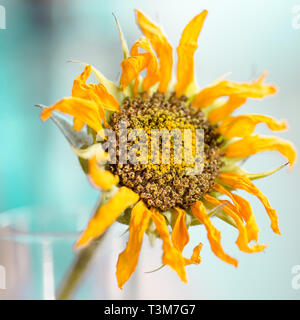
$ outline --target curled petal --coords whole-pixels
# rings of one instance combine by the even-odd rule
[[[287,123],[283,120],[279,121],[271,117],[263,115],[255,114],[250,114],[248,115],[241,115],[234,117],[229,117],[225,119],[222,123],[219,128],[219,132],[225,137],[229,139],[235,137],[243,137],[250,136],[253,132],[257,124],[262,123],[266,124],[270,130],[275,131],[281,131],[287,129]]]
[[[245,103],[247,99],[246,98],[242,98],[233,95],[228,98],[227,102],[223,104],[223,105],[209,113],[208,118],[209,121],[213,124],[217,123],[223,120],[235,110],[241,106]]]
[[[163,264],[168,265],[175,271],[176,271],[178,275],[183,282],[187,282],[186,276],[186,272],[184,266],[185,266],[185,262],[181,252],[172,245],[167,226],[164,216],[160,214],[157,210],[153,209],[151,211],[152,215],[152,219],[161,238],[163,242],[163,255],[162,260]]]
[[[207,236],[210,243],[211,248],[214,254],[222,260],[237,267],[238,265],[238,261],[227,254],[224,251],[221,244],[221,235],[220,231],[215,228],[211,222],[211,221],[202,202],[198,201],[196,201],[192,206],[192,210],[193,214],[205,227],[207,232]]]
[[[148,59],[147,72],[146,76],[143,81],[143,86],[144,90],[148,92],[148,91],[152,85],[156,83],[159,79],[159,72],[157,59],[153,51],[150,46],[149,42],[146,38],[142,38],[135,43],[132,48],[131,53],[132,56],[138,55],[138,48],[142,48],[142,49],[146,50]]]
[[[91,71],[91,66],[86,66],[82,74],[77,77],[74,81],[72,92],[72,97],[76,97],[89,100],[89,95],[86,94],[86,92],[83,87],[84,86],[87,79],[90,75]],[[83,121],[77,118],[74,118],[74,130],[79,131],[81,131],[85,124]]]
[[[214,187],[214,191],[215,189],[216,191],[221,193],[227,196],[231,199],[238,210],[240,211],[240,206],[239,204],[234,197],[234,194],[232,193],[224,187],[221,185],[217,183],[215,183]]]
[[[119,112],[120,106],[118,102],[106,89],[104,85],[100,83],[95,85],[96,84],[85,84],[90,75],[93,68],[89,65],[87,65],[81,75],[78,76],[74,81],[72,91],[72,96],[84,99],[95,101],[99,108],[103,108],[108,110],[113,111]]]
[[[75,97],[86,99],[89,99],[89,96],[86,89],[87,89],[86,80],[90,77],[91,71],[91,65],[87,65],[84,69],[84,71],[74,80],[72,90],[72,96]]]
[[[175,248],[182,252],[184,248],[187,244],[189,241],[189,236],[185,220],[186,215],[185,211],[179,208],[175,208],[178,214],[176,221],[173,228],[171,239],[173,244]]]
[[[289,142],[279,138],[275,137],[263,136],[255,135],[253,136],[249,136],[231,143],[225,150],[226,156],[232,158],[245,158],[263,151],[277,151],[283,155],[289,162],[291,166],[294,164],[297,155],[294,146]]]
[[[60,112],[68,114],[81,121],[81,122],[86,124],[97,132],[101,130],[102,128],[99,110],[95,102],[79,98],[73,97],[71,98],[65,98],[61,100],[51,107],[45,108],[41,114],[41,119],[44,121],[48,119],[51,115],[54,110],[60,111]],[[81,128],[77,126],[73,129],[77,129]]]
[[[165,93],[167,92],[169,83],[171,79],[172,73],[173,58],[172,53],[172,48],[168,41],[166,37],[163,33],[160,28],[151,22],[140,11],[136,10],[137,17],[137,21],[141,29],[147,38],[150,42],[156,53],[159,59],[160,63],[160,67],[159,71],[160,75],[160,80],[159,91]]]
[[[100,71],[93,66],[91,66],[91,71],[93,72],[100,84],[104,85],[108,92],[112,95],[120,102],[123,100],[124,96],[120,90],[118,86],[111,81],[106,78]],[[90,66],[86,63],[82,62],[72,60],[74,61],[69,61],[71,62],[79,64],[85,66]]]
[[[179,97],[184,94],[187,88],[194,80],[194,54],[198,46],[197,41],[202,28],[206,17],[208,13],[205,9],[199,14],[192,19],[187,25],[183,31],[177,51],[178,58],[177,71],[177,83],[175,86],[175,91],[177,96]]]
[[[100,207],[93,218],[89,222],[88,226],[81,235],[79,239],[75,245],[75,248],[82,246],[86,244],[92,240],[99,237],[122,213],[125,209],[134,204],[138,201],[139,197],[137,194],[130,189],[125,187],[121,187],[117,193],[107,203]]]
[[[237,210],[237,212],[240,218],[244,220],[246,224],[246,228],[249,242],[253,240],[257,241],[258,239],[259,228],[258,227],[251,207],[250,203],[245,199],[231,192],[224,187],[216,183],[215,182],[214,189],[217,191],[229,197],[233,202]]]
[[[196,246],[193,250],[193,251],[192,255],[190,259],[185,258],[185,265],[188,266],[186,265],[196,264],[200,264],[201,262],[200,253],[203,245],[202,244],[201,242],[200,244]]]
[[[257,224],[250,204],[247,200],[240,196],[236,194],[233,194],[233,197],[238,205],[240,209],[239,212],[240,217],[244,220],[246,224],[246,228],[248,236],[248,240],[249,242],[253,240],[257,242],[258,238],[259,229]]]
[[[276,210],[272,208],[267,198],[245,175],[241,175],[234,172],[221,172],[218,179],[223,183],[235,189],[240,189],[245,191],[251,194],[256,196],[261,202],[264,206],[267,213],[271,221],[271,227],[274,233],[280,234],[278,223],[278,217],[276,213]]]
[[[248,253],[252,253],[261,251],[265,249],[266,245],[256,244],[251,247],[247,246],[249,242],[246,228],[241,218],[239,217],[237,208],[230,203],[227,203],[223,208],[224,211],[234,220],[239,231],[239,234],[236,243],[239,249],[244,252]],[[207,194],[204,199],[216,206],[217,206],[227,202],[223,200],[221,200],[221,201]]]
[[[122,73],[120,83],[122,88],[125,89],[134,79],[138,78],[139,74],[143,70],[147,67],[148,60],[148,56],[144,54],[140,54],[139,56],[131,57],[122,61],[121,64],[122,69]]]
[[[131,276],[135,270],[138,262],[139,255],[143,241],[143,237],[149,225],[151,213],[143,202],[139,201],[134,207],[131,212],[131,218],[129,228],[129,239],[126,248],[119,256],[117,264],[117,270],[116,272],[118,283],[119,288],[122,288],[123,286]]]
[[[132,55],[127,59],[123,60],[121,64],[122,68],[121,85],[124,90],[128,84],[135,79],[137,88],[138,79],[140,72],[146,68],[147,68],[147,73],[143,83],[144,90],[148,91],[151,86],[156,83],[159,79],[159,74],[158,63],[155,55],[151,48],[149,43],[146,38],[142,38],[137,41],[133,44],[130,54]],[[143,49],[147,52],[139,53],[139,48]]]
[[[89,160],[89,176],[92,183],[97,187],[98,187],[103,190],[110,190],[113,186],[117,185],[119,181],[119,177],[112,174],[110,171],[99,168],[98,164],[97,163],[97,158],[96,156]]]
[[[272,85],[263,84],[263,79],[261,76],[258,80],[252,83],[243,83],[241,84],[232,82],[225,80],[218,83],[210,87],[205,88],[196,95],[193,101],[193,106],[197,108],[203,108],[208,106],[214,102],[218,98],[225,96],[230,96],[234,95],[240,98],[262,98],[268,95],[274,94],[276,92],[276,88]]]
[[[100,104],[104,109],[116,112],[119,112],[120,110],[120,105],[113,95],[110,94],[106,89],[104,85],[99,83],[99,84],[94,85],[90,85],[91,90],[94,90],[95,93],[98,101],[94,100]]]

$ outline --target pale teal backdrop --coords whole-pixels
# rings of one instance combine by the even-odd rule
[[[162,25],[172,44],[176,46],[183,28],[192,17],[204,9],[208,9],[209,14],[199,41],[199,47],[195,55],[196,77],[201,88],[227,72],[232,72],[228,79],[239,81],[247,81],[258,76],[264,69],[269,71],[268,81],[276,84],[280,89],[277,95],[262,101],[250,101],[239,112],[268,114],[288,121],[291,130],[278,135],[292,141],[300,151],[300,29],[293,27],[293,7],[300,4],[299,0],[184,0],[52,0],[0,0],[0,4],[6,8],[7,30],[0,30],[0,212],[17,207],[40,205],[54,205],[66,210],[72,206],[93,208],[98,192],[92,189],[67,143],[52,122],[42,123],[39,117],[39,110],[33,106],[38,103],[50,105],[62,97],[70,95],[73,80],[83,69],[79,66],[66,61],[71,59],[85,61],[95,65],[111,79],[117,81],[120,75],[120,62],[122,58],[118,34],[112,13],[117,16],[130,46],[141,34],[135,23],[134,8],[139,8]],[[188,272],[189,284],[181,284],[171,270],[164,270],[150,275],[142,273],[159,264],[160,244],[156,244],[154,257],[159,259],[149,267],[145,266],[149,255],[143,254],[142,270],[139,276],[141,290],[135,295],[140,298],[251,299],[300,299],[300,291],[292,288],[292,266],[300,264],[300,198],[299,189],[300,171],[298,163],[292,171],[284,170],[269,178],[256,182],[278,212],[282,236],[273,235],[269,227],[269,221],[263,207],[251,196],[253,206],[261,231],[261,242],[270,244],[265,253],[249,255],[239,252],[234,243],[237,233],[222,223],[216,223],[223,232],[222,237],[225,249],[240,260],[240,266],[236,269],[220,261],[211,253],[204,228],[192,230],[191,242],[204,242],[202,265],[190,267]],[[252,172],[264,171],[284,163],[284,159],[279,155],[270,153],[254,157],[245,165]],[[257,131],[265,134],[269,131],[261,124]],[[151,252],[146,242],[144,252]]]

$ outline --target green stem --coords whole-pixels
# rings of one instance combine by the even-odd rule
[[[58,291],[57,296],[57,300],[67,300],[72,298],[76,292],[78,287],[82,281],[87,270],[98,248],[104,237],[105,233],[98,238],[98,239],[93,241],[88,247],[81,249],[76,258],[72,266],[68,271],[66,276]]]
[[[86,247],[81,249],[77,255],[73,264],[68,271],[62,283],[59,288],[57,295],[57,300],[64,300],[71,299],[74,295],[88,268],[88,267],[96,253],[96,252],[106,233],[105,231],[100,237],[94,240]],[[94,216],[96,215],[100,207],[104,205],[112,196],[118,189],[113,186],[112,190],[106,191],[102,191],[102,194],[100,202],[95,212]]]

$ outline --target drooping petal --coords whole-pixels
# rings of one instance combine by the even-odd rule
[[[246,228],[249,242],[253,240],[257,241],[258,239],[259,228],[258,227],[251,207],[250,203],[245,199],[231,192],[221,185],[215,182],[214,189],[217,191],[223,194],[228,196],[233,202],[238,211],[238,215],[244,220],[246,224]]]
[[[164,216],[154,209],[151,210],[152,215],[152,219],[161,238],[163,242],[163,253],[162,260],[163,264],[168,265],[176,272],[182,281],[187,282],[186,276],[186,272],[184,267],[185,263],[184,259],[180,251],[173,246],[170,237],[166,222]]]
[[[110,171],[100,168],[97,163],[97,158],[96,156],[89,160],[89,176],[92,183],[97,187],[98,187],[103,190],[110,190],[113,186],[117,185],[119,181],[119,177],[112,174]]]
[[[186,265],[196,264],[200,264],[201,262],[200,253],[203,246],[201,242],[200,244],[196,246],[193,250],[193,252],[191,258],[184,258],[185,260],[185,265],[188,266]]]
[[[241,98],[237,96],[233,95],[234,96],[229,96],[227,102],[223,104],[223,105],[209,113],[208,118],[209,122],[213,124],[217,123],[221,121],[231,114],[232,112],[241,106],[245,103],[247,99],[245,98]]]
[[[125,209],[134,204],[138,201],[139,197],[137,194],[130,189],[125,187],[121,187],[115,195],[104,205],[100,207],[93,218],[89,222],[88,226],[81,235],[79,239],[75,245],[75,248],[82,246],[86,244],[92,240],[99,237],[122,213]]]
[[[285,140],[274,137],[255,135],[253,136],[249,136],[239,140],[235,141],[228,146],[225,150],[225,156],[232,158],[245,158],[252,155],[265,151],[277,151],[283,155],[289,162],[292,167],[296,159],[297,154],[293,144]]]
[[[258,240],[258,236],[259,230],[258,226],[256,222],[255,217],[250,204],[247,200],[240,196],[236,194],[232,194],[235,200],[237,204],[238,203],[240,209],[239,212],[240,216],[245,222],[248,236],[248,240],[249,242],[253,240],[256,241]]]
[[[214,186],[214,190],[215,190],[220,193],[222,193],[222,194],[227,196],[231,199],[238,210],[240,210],[240,207],[238,201],[237,203],[234,197],[234,194],[232,193],[231,192],[221,185],[217,183],[215,183]]]
[[[166,93],[168,89],[168,86],[172,76],[172,67],[173,63],[172,48],[168,41],[166,37],[163,33],[160,28],[151,22],[140,11],[136,10],[137,17],[137,21],[141,29],[145,35],[149,40],[157,55],[159,59],[160,65],[159,74],[160,72],[160,79],[159,92]]]
[[[257,81],[250,83],[236,83],[225,80],[218,83],[212,86],[206,88],[199,92],[195,97],[193,101],[193,106],[196,108],[203,108],[208,106],[214,102],[218,98],[225,96],[232,96],[234,95],[240,98],[262,98],[268,95],[274,94],[276,92],[276,88],[272,85],[267,85],[263,83],[263,78],[261,76]]]
[[[117,264],[117,270],[116,272],[118,283],[119,288],[122,288],[123,286],[131,276],[135,270],[138,262],[139,255],[143,241],[143,237],[149,225],[151,213],[143,202],[139,201],[134,207],[131,212],[131,218],[129,228],[129,239],[126,248],[119,256]]]
[[[99,110],[95,102],[84,99],[73,97],[69,98],[65,98],[59,101],[54,105],[44,109],[41,115],[41,119],[44,121],[48,119],[51,115],[54,110],[56,110],[70,115],[91,127],[93,129],[97,132],[101,130],[102,128]],[[78,125],[74,129],[79,131]]]
[[[178,213],[176,221],[173,228],[171,239],[173,244],[175,248],[182,252],[184,248],[187,244],[189,241],[189,236],[185,220],[186,216],[186,212],[182,209],[178,208],[176,208],[177,213]]]
[[[250,136],[253,132],[257,124],[262,123],[266,124],[270,130],[275,131],[281,131],[287,129],[287,123],[283,120],[280,121],[268,116],[256,114],[248,114],[246,115],[241,115],[233,117],[229,117],[224,120],[218,129],[220,133],[225,137],[229,139],[235,137],[243,137]]]
[[[244,190],[251,194],[256,196],[261,202],[264,206],[269,217],[271,221],[271,227],[274,233],[280,234],[278,223],[278,217],[276,213],[276,210],[272,208],[267,198],[245,175],[241,175],[234,172],[221,172],[218,178],[221,182],[235,189],[239,189]]]
[[[203,26],[204,21],[208,13],[205,9],[199,14],[192,19],[187,25],[183,31],[177,51],[178,58],[177,71],[177,82],[175,86],[175,91],[177,96],[179,97],[184,94],[189,85],[194,81],[194,54],[198,46],[197,41],[200,33]]]
[[[207,236],[210,243],[211,248],[214,254],[222,260],[237,267],[238,265],[238,261],[227,254],[224,251],[221,244],[221,235],[220,231],[215,228],[211,222],[211,221],[202,202],[198,201],[197,201],[191,206],[193,214],[205,227],[207,232]]]
[[[248,242],[249,244],[248,236],[246,228],[238,214],[238,209],[231,204],[226,201],[222,200],[219,200],[207,194],[205,196],[205,200],[216,206],[221,205],[225,203],[227,203],[222,209],[235,221],[239,234],[236,243],[239,249],[244,252],[248,253],[252,253],[261,251],[265,249],[266,245],[256,244],[251,247],[249,247]]]

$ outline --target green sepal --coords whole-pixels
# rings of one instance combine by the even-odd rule
[[[130,56],[128,47],[127,42],[124,36],[123,32],[119,23],[115,14],[113,12],[113,17],[115,18],[115,22],[116,22],[119,33],[123,55],[124,59],[126,59]]]
[[[72,147],[78,149],[82,148],[84,146],[88,146],[92,144],[93,142],[93,137],[85,131],[84,130],[78,131],[74,130],[72,125],[69,121],[64,118],[64,116],[54,111],[51,116],[50,118],[60,130],[63,134],[71,146]],[[35,105],[38,107],[42,109],[48,108],[46,106],[40,105]]]
[[[289,162],[288,162],[284,164],[279,166],[280,167],[276,168],[275,169],[260,173],[246,173],[246,176],[251,180],[255,180],[270,176],[271,175],[277,172],[283,168],[289,165]]]
[[[88,174],[89,172],[88,162],[87,160],[80,157],[78,157],[79,162],[81,167],[85,174]]]

